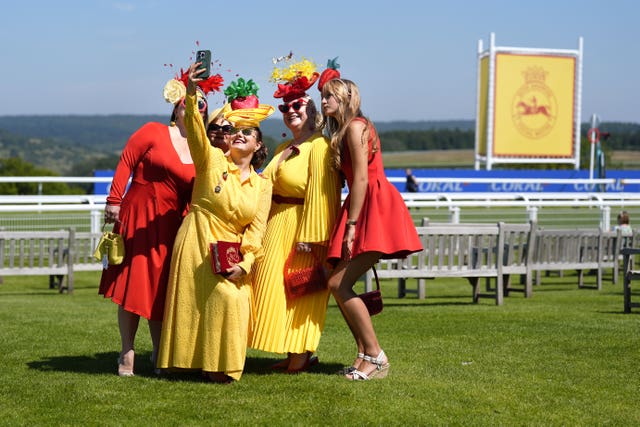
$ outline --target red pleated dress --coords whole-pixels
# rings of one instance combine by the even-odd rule
[[[412,219],[403,198],[394,185],[389,182],[385,175],[380,144],[373,124],[369,122],[368,127],[369,133],[368,146],[369,150],[368,167],[368,186],[363,205],[355,227],[355,238],[352,254],[352,258],[366,252],[376,251],[382,253],[381,258],[386,259],[404,258],[410,254],[423,249]],[[335,265],[341,259],[342,245],[350,203],[351,195],[348,195],[339,213],[331,238],[327,257],[329,262]],[[347,183],[350,189],[353,182],[353,174],[351,157],[345,141],[344,146],[341,168],[346,178]],[[372,146],[374,141],[378,141],[378,150],[372,154]],[[360,120],[366,123],[366,118],[357,118],[353,120]]]
[[[191,197],[195,172],[194,165],[182,162],[171,141],[168,126],[160,123],[147,123],[131,136],[123,151],[115,173],[107,203],[120,206],[120,222],[114,225],[114,231],[122,235],[125,243],[125,258],[121,265],[110,265],[103,272],[98,293],[122,306],[126,310],[151,320],[162,321],[172,251],[175,238]],[[133,176],[130,188],[125,190],[132,172]]]

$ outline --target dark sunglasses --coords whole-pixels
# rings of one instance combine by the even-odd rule
[[[221,131],[226,134],[230,133],[232,126],[230,125],[226,125],[210,124],[208,128],[209,131],[217,132]]]
[[[244,128],[240,128],[230,127],[230,134],[235,134],[239,132],[246,136],[250,136],[253,134],[254,128],[250,127]]]
[[[202,98],[198,98],[197,103],[198,101],[198,109],[201,113],[202,112],[206,111],[207,107],[208,106],[206,101]],[[184,97],[181,102],[182,106],[184,107],[186,106],[185,99]]]
[[[308,102],[306,100],[300,99],[302,100],[297,100],[290,103],[285,103],[278,106],[279,111],[283,113],[287,113],[289,112],[291,108],[293,108],[295,112],[299,111],[303,105],[304,105]]]

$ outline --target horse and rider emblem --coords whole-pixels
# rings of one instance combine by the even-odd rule
[[[545,83],[548,72],[541,67],[534,66],[526,68],[523,74],[525,82],[516,92],[513,98],[511,110],[512,119],[517,130],[524,136],[535,139],[540,138],[548,134],[553,128],[556,123],[558,112],[558,104],[553,92]]]

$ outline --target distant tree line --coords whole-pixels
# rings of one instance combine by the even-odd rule
[[[475,143],[475,130],[471,129],[456,128],[451,129],[407,130],[392,130],[380,132],[380,137],[385,151],[403,151],[408,150],[412,151],[433,150],[464,149],[474,149]],[[630,123],[604,122],[598,128],[601,133],[602,148],[607,152],[618,150],[640,150],[640,124]],[[581,129],[582,138],[588,145],[587,134],[590,127],[588,124],[582,124]],[[604,136],[607,132],[610,136],[605,140]]]
[[[65,116],[52,117],[24,116],[16,117],[0,116],[0,176],[44,176],[51,175],[74,176],[93,176],[94,170],[115,168],[121,151],[130,135],[146,121],[167,119],[161,116]],[[474,149],[475,129],[473,121],[453,121],[449,122],[387,122],[375,123],[379,132],[384,152],[462,149]],[[605,122],[598,126],[602,136],[608,132],[611,136],[601,144],[607,161],[614,150],[640,150],[640,124],[632,123]],[[265,141],[271,157],[278,144],[287,138],[281,120],[267,120],[264,124]],[[45,184],[42,194],[62,194],[92,191],[91,184],[69,186],[62,184]],[[37,194],[37,184],[0,184],[0,194]],[[581,165],[589,165],[589,143],[586,134],[590,126],[586,123],[581,126]],[[566,165],[537,165],[546,168],[562,168]],[[532,165],[512,165],[513,168],[530,168]]]
[[[414,151],[437,150],[460,149],[474,149],[474,144],[475,132],[471,130],[447,129],[435,129],[433,130],[411,131],[402,131],[400,130],[381,132],[380,137],[384,151]]]

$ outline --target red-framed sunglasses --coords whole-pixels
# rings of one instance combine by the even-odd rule
[[[203,98],[198,98],[197,102],[198,104],[198,110],[201,112],[205,112],[207,109],[208,105],[205,99]],[[185,98],[183,98],[181,102],[182,107],[186,107]]]
[[[295,112],[296,112],[300,110],[303,105],[307,104],[307,100],[303,99],[298,99],[300,100],[293,101],[293,102],[280,104],[278,107],[279,111],[283,113],[288,113],[292,107]]]

